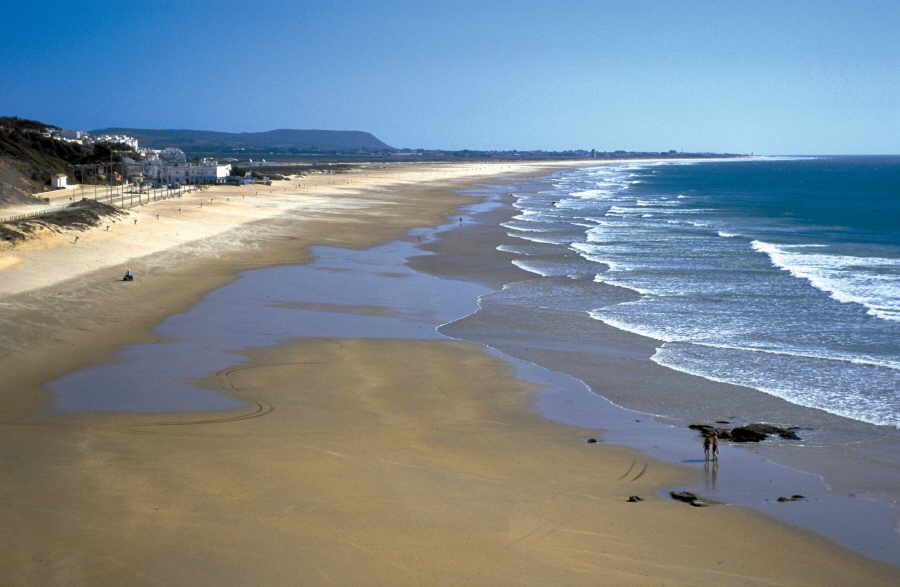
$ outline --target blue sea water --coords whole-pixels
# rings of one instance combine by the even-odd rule
[[[523,245],[503,247],[517,256],[515,264],[536,274],[607,283],[639,292],[639,299],[610,305],[600,302],[588,312],[590,318],[661,341],[653,360],[666,366],[712,379],[750,386],[799,404],[875,424],[900,427],[900,156],[793,158],[706,162],[630,163],[566,171],[548,178],[538,190],[516,194],[519,214],[504,225]]]

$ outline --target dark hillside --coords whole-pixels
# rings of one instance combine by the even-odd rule
[[[84,146],[43,136],[40,132],[46,128],[58,128],[35,121],[5,117],[0,119],[0,204],[35,202],[29,194],[47,190],[53,174],[64,173],[74,181],[83,181],[82,175],[86,173],[93,182],[99,172],[98,165],[118,162],[117,151],[122,151],[124,147],[104,145]]]
[[[90,132],[98,134],[126,134],[137,138],[142,146],[154,148],[177,147],[186,151],[197,152],[238,150],[300,152],[328,152],[351,151],[375,152],[392,150],[392,148],[370,133],[361,131],[306,130],[282,129],[263,132],[252,132],[236,133],[196,130],[147,129],[124,128],[108,128]]]
[[[17,117],[0,117],[0,129],[4,129],[15,130],[40,132],[46,129],[59,129],[60,127],[33,120],[19,118]]]

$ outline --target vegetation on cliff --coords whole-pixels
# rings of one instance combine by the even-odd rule
[[[9,117],[0,117],[0,204],[34,202],[31,194],[49,189],[50,178],[55,174],[62,173],[81,183],[93,183],[105,179],[106,170],[116,168],[120,161],[120,153],[129,147],[122,145],[99,144],[88,146],[56,139],[45,135],[45,131],[59,128],[38,121]]]

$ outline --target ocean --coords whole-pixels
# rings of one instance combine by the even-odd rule
[[[584,318],[660,341],[652,360],[662,365],[713,380],[748,386],[797,404],[873,424],[900,428],[900,156],[806,157],[703,162],[625,163],[565,171],[512,189],[518,214],[503,225],[517,244],[503,244],[501,250],[515,255],[514,264],[537,275],[576,282]],[[548,288],[536,284],[510,289],[505,295],[527,296],[535,306],[565,305],[562,294],[574,288]],[[610,297],[601,283],[627,289],[635,295]]]

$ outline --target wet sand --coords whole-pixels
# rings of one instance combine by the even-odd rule
[[[165,317],[183,310],[203,294],[233,280],[238,272],[251,268],[306,261],[308,245],[327,244],[359,249],[402,236],[413,226],[435,224],[453,207],[466,200],[447,188],[462,187],[492,174],[533,172],[533,165],[413,165],[382,166],[353,175],[317,176],[273,187],[272,193],[261,192],[260,186],[224,187],[142,207],[107,232],[100,226],[86,233],[46,234],[24,245],[0,251],[0,305],[0,368],[5,375],[0,395],[11,414],[28,414],[47,405],[48,397],[40,386],[82,366],[103,362],[121,345],[156,341],[151,329]],[[127,284],[118,280],[127,268],[138,278]],[[72,245],[72,234],[81,235],[77,245]]]
[[[521,243],[499,225],[516,213],[505,190],[498,190],[502,204],[457,231],[442,233],[437,240],[424,246],[432,255],[412,258],[410,265],[420,270],[488,285],[497,292],[481,298],[478,311],[439,329],[450,337],[486,344],[516,358],[575,376],[588,393],[578,389],[565,398],[537,402],[544,415],[567,424],[603,427],[609,439],[639,448],[647,454],[699,468],[699,436],[686,428],[689,423],[720,420],[792,422],[802,427],[803,442],[776,441],[723,448],[728,458],[712,484],[707,470],[705,484],[691,486],[728,503],[746,505],[790,523],[822,534],[870,556],[900,564],[900,536],[897,531],[897,470],[894,459],[897,434],[873,433],[872,426],[804,408],[749,388],[714,381],[666,368],[650,360],[660,342],[617,329],[586,317],[586,311],[602,304],[630,301],[637,298],[629,289],[591,282],[585,291],[579,281],[561,277],[540,277],[510,265],[519,256],[503,252],[504,246],[522,247]],[[778,496],[805,494],[803,505],[777,503]],[[543,244],[528,244],[531,253],[539,255]],[[553,305],[535,305],[535,298],[546,304],[553,292]],[[655,431],[644,426],[653,421],[662,423]],[[471,252],[482,250],[476,261]],[[637,417],[642,424],[628,424]]]
[[[3,429],[3,462],[17,461],[16,475],[4,484],[4,503],[16,505],[4,512],[3,582],[13,585],[249,585],[554,585],[722,585],[802,585],[893,584],[885,570],[827,544],[738,509],[722,507],[699,509],[652,496],[658,486],[684,481],[685,472],[647,460],[622,447],[584,444],[586,431],[546,422],[528,409],[531,387],[513,378],[509,365],[486,356],[478,345],[438,341],[311,340],[247,352],[252,362],[220,373],[216,382],[258,409],[233,413],[69,418],[64,422]],[[649,496],[644,503],[625,503],[631,493]]]
[[[434,224],[465,199],[441,187],[411,187],[363,196],[385,204],[379,215],[334,214],[326,221],[283,218],[266,229],[270,237],[252,251],[199,261],[181,272],[164,263],[167,286],[128,292],[118,284],[97,286],[106,296],[101,304],[91,296],[90,279],[51,291],[19,294],[17,310],[33,312],[34,339],[6,363],[16,375],[4,380],[0,452],[5,473],[1,519],[6,529],[0,555],[7,583],[15,585],[250,585],[453,585],[457,584],[794,585],[897,584],[897,569],[866,560],[822,539],[736,507],[695,508],[655,495],[663,488],[696,482],[695,472],[656,461],[623,446],[584,442],[598,431],[551,423],[532,409],[537,388],[478,344],[446,340],[433,331],[451,304],[472,305],[449,283],[437,285],[424,306],[399,285],[417,279],[406,268],[378,264],[378,250],[343,264],[339,255],[293,276],[291,266],[273,269],[272,281],[296,292],[266,299],[267,289],[255,292],[272,312],[297,312],[299,340],[232,350],[234,364],[201,383],[205,389],[221,391],[244,405],[230,411],[165,413],[83,413],[43,416],[53,400],[38,384],[73,371],[75,366],[117,357],[123,343],[177,344],[150,328],[212,287],[232,281],[235,270],[307,259],[312,243],[360,249],[403,236],[411,226]],[[189,312],[171,317],[203,332],[209,325],[191,318],[194,310],[230,315],[220,299],[213,295]],[[367,279],[355,293],[307,273]],[[364,338],[338,335],[340,327],[374,329]],[[253,288],[252,273],[232,285]],[[172,292],[172,280],[185,280],[189,287]],[[626,503],[626,496],[643,495],[642,503]],[[396,322],[386,331],[379,320]]]

